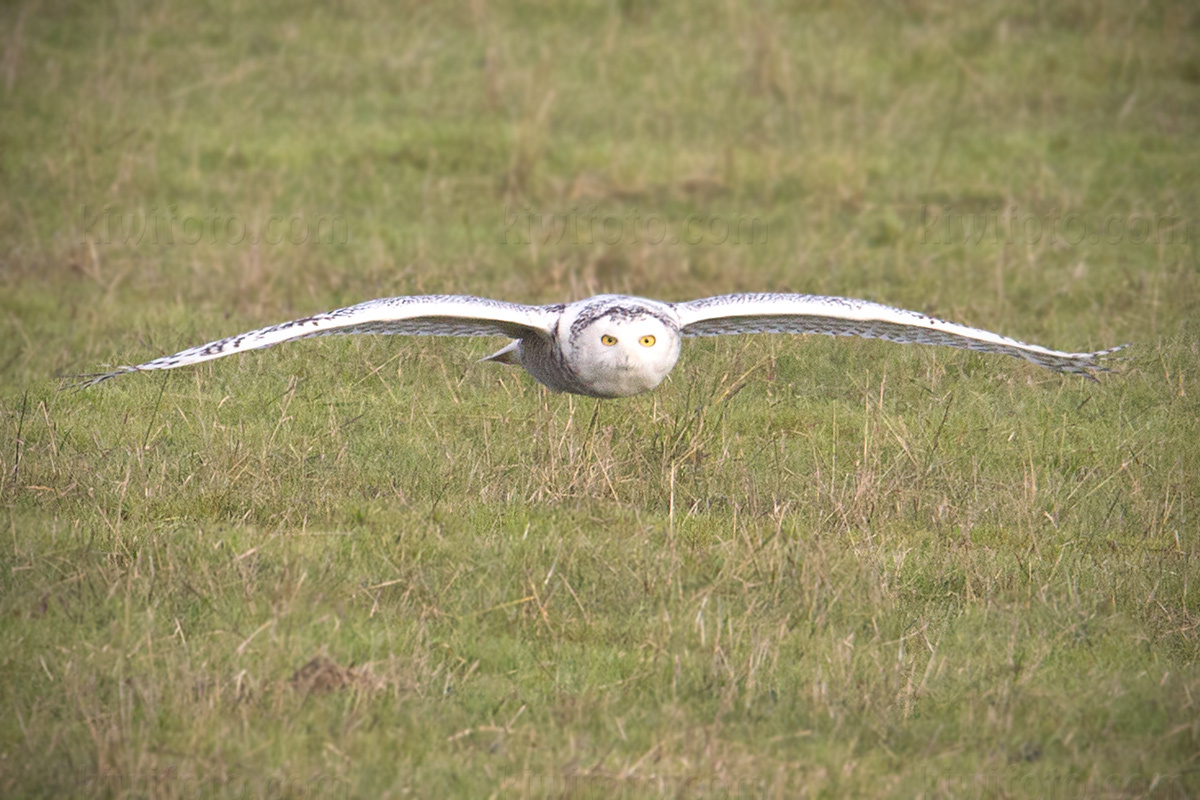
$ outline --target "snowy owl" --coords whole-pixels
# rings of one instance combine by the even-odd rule
[[[176,368],[289,341],[322,335],[359,333],[464,336],[506,336],[515,341],[483,360],[521,366],[536,380],[555,391],[604,398],[636,395],[656,388],[676,365],[683,337],[755,333],[815,333],[878,338],[894,342],[942,345],[1016,356],[1055,371],[1085,375],[1106,371],[1101,359],[1121,348],[1082,353],[1056,351],[918,313],[860,300],[800,294],[749,293],[725,295],[677,303],[606,294],[567,304],[530,306],[468,296],[412,296],[378,299],[229,337],[143,363],[83,377],[87,386],[127,373]]]

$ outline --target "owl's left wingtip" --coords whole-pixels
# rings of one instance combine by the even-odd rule
[[[1133,357],[1129,353],[1119,356],[1115,355],[1129,347],[1132,343],[1125,343],[1111,348],[1087,354],[1090,358],[1090,363],[1085,366],[1084,373],[1090,380],[1097,381],[1096,373],[1120,373],[1115,364],[1129,360]]]

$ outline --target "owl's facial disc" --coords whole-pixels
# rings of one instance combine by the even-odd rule
[[[633,313],[621,308],[617,313],[599,317],[578,334],[575,345],[577,375],[590,392],[598,396],[615,397],[637,394],[655,388],[671,370],[678,359],[680,338],[677,332],[656,315],[647,313]]]

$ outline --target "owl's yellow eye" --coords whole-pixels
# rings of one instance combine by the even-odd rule
[[[605,334],[601,336],[601,342],[606,346],[612,346],[617,343],[617,339],[609,334]]]
[[[645,335],[640,338],[639,342],[642,346],[647,347],[653,346],[655,344],[656,340],[655,336],[651,335]]]

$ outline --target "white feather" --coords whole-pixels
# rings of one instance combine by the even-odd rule
[[[599,397],[627,396],[651,390],[661,383],[679,358],[681,337],[765,333],[816,333],[886,339],[893,342],[943,345],[1015,356],[1052,370],[1088,376],[1106,370],[1102,360],[1121,347],[1083,353],[1057,351],[917,313],[860,300],[809,295],[760,293],[724,295],[675,304],[621,295],[601,295],[566,305],[530,306],[467,296],[414,296],[381,299],[225,338],[140,364],[82,377],[86,387],[126,373],[172,369],[289,341],[323,335],[363,333],[468,336],[508,336],[516,341],[487,359],[520,366],[551,389]]]
[[[1105,371],[1099,360],[1126,345],[1089,353],[1071,353],[1028,344],[984,330],[949,322],[927,315],[866,301],[846,298],[795,294],[734,294],[677,304],[683,336],[698,336],[755,333],[813,333],[878,338],[894,342],[942,345],[1019,357],[1051,370],[1090,376],[1093,371]]]

